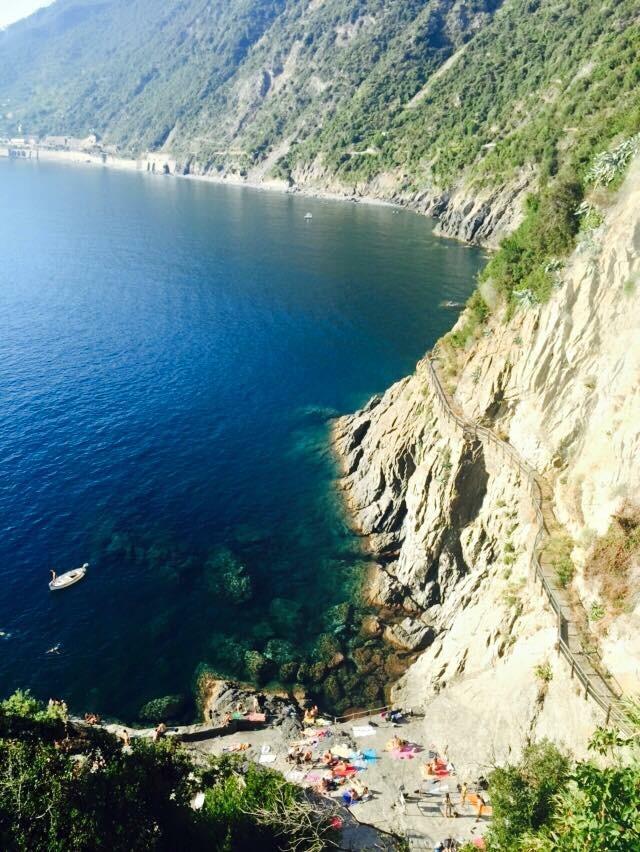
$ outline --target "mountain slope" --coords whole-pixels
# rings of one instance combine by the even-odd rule
[[[91,131],[129,155],[159,149],[174,157],[182,171],[284,179],[290,183],[400,199],[439,214],[458,192],[460,209],[472,198],[482,200],[460,235],[483,239],[517,225],[524,192],[553,177],[568,164],[579,169],[614,136],[633,133],[640,125],[640,34],[636,0],[568,0],[324,0],[169,0],[159,7],[150,0],[59,0],[52,6],[0,34],[0,134],[58,134],[85,136]],[[499,205],[509,208],[504,216],[490,216]]]

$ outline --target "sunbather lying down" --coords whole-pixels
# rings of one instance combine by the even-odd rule
[[[385,746],[385,751],[391,751],[395,749],[400,749],[408,745],[408,740],[395,736],[390,740],[389,740]]]
[[[371,794],[367,786],[360,787],[356,782],[354,785],[349,788],[349,790],[344,792],[341,797],[344,803],[348,806],[359,802],[363,802],[371,798]]]
[[[248,750],[250,748],[250,744],[245,742],[240,743],[234,743],[228,746],[223,747],[223,751],[228,752],[235,752]]]

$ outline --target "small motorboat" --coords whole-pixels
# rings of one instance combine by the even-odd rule
[[[51,591],[62,590],[80,581],[86,574],[89,564],[85,563],[79,568],[67,572],[53,578],[49,583],[49,587]]]
[[[313,219],[311,212],[307,212],[304,217],[304,219],[308,221]]]

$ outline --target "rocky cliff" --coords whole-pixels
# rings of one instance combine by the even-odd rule
[[[600,707],[588,700],[556,649],[558,633],[555,615],[533,580],[530,559],[538,528],[530,491],[517,467],[496,447],[444,415],[425,360],[414,373],[355,414],[337,421],[334,440],[344,468],[341,484],[355,523],[381,562],[367,592],[373,601],[402,615],[400,626],[387,628],[387,639],[424,651],[394,688],[397,700],[425,707],[428,736],[448,744],[453,761],[478,768],[517,753],[525,741],[547,735],[581,753],[595,724],[604,720]],[[640,659],[639,565],[629,565],[623,606],[602,594],[607,575],[589,573],[594,549],[620,512],[633,513],[640,483],[640,469],[634,463],[640,449],[640,320],[640,163],[634,164],[621,191],[603,210],[604,222],[586,233],[559,276],[551,299],[544,305],[521,307],[510,317],[500,307],[463,350],[455,349],[446,337],[438,346],[440,372],[453,406],[469,422],[482,423],[510,443],[543,478],[576,574],[564,579],[575,605],[588,613],[584,642],[600,646],[604,662],[628,692],[637,690]]]

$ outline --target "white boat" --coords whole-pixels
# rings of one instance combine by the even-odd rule
[[[89,564],[86,563],[79,568],[71,570],[56,577],[50,581],[49,586],[50,590],[53,591],[64,589],[80,581],[86,574]]]
[[[305,220],[311,220],[313,217],[311,213],[309,212],[307,212],[304,217]]]

